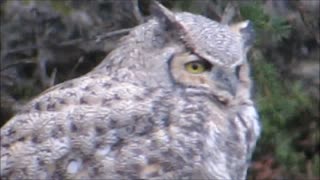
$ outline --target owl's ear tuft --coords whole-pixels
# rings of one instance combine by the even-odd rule
[[[177,30],[180,28],[181,28],[179,23],[176,19],[174,13],[172,12],[168,9],[162,5],[158,2],[154,0],[151,4],[150,9],[151,14],[159,20],[161,26],[166,30]]]
[[[255,38],[255,33],[254,29],[253,24],[251,21],[247,20],[245,21],[231,25],[230,27],[233,32],[240,34],[240,35],[242,39],[245,50],[247,50],[251,47],[254,42]]]

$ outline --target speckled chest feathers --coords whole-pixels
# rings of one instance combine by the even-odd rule
[[[52,87],[31,101],[1,128],[1,179],[225,179],[245,179],[251,156],[260,132],[258,117],[250,95],[251,81],[246,55],[252,40],[252,28],[250,22],[246,21],[232,25],[224,25],[201,16],[188,13],[174,13],[155,2],[153,13],[155,18],[133,29],[105,59],[102,63],[89,73],[83,76]]]

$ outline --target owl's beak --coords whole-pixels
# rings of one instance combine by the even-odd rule
[[[235,96],[236,94],[238,80],[236,75],[235,72],[230,69],[226,69],[221,67],[214,67],[212,70],[212,78],[216,87],[220,89],[228,92],[232,95]]]

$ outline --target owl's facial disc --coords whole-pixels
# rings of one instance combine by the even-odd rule
[[[238,72],[237,68],[229,68],[217,65],[215,65],[204,59],[202,59],[196,55],[186,53],[175,55],[175,57],[171,60],[171,70],[172,76],[176,82],[186,87],[191,88],[197,89],[198,88],[206,90],[206,93],[209,93],[219,100],[223,102],[227,102],[235,96],[238,80],[237,74]]]
[[[221,90],[227,91],[229,93],[233,96],[235,96],[237,85],[238,80],[237,77],[236,71],[235,71],[232,69],[217,66],[213,68],[212,69],[210,73],[210,74],[212,81],[215,85],[215,87]]]

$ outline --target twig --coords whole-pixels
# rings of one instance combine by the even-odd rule
[[[96,43],[97,41],[97,43],[105,39],[113,37],[113,36],[122,35],[129,33],[132,29],[133,28],[129,28],[125,29],[122,29],[114,31],[101,35],[98,35],[94,37]]]
[[[16,53],[17,52],[29,50],[38,48],[38,46],[34,45],[31,46],[18,48],[10,50],[7,51],[6,54]]]
[[[18,48],[17,48],[5,51],[6,52],[1,53],[1,59],[3,59],[6,55],[11,54],[13,54],[19,52],[30,50],[39,48],[38,46],[34,45],[31,46]]]
[[[25,61],[19,62],[18,62],[7,65],[4,67],[0,69],[0,71],[3,71],[12,67],[23,64],[35,64],[35,62],[30,60]]]
[[[77,44],[86,41],[94,41],[98,43],[105,39],[113,37],[113,36],[124,35],[128,33],[129,33],[132,28],[128,28],[126,29],[122,29],[106,33],[101,35],[97,35],[91,38],[87,39],[81,38],[70,40],[65,41],[57,45],[59,46],[63,46]],[[1,55],[1,59],[2,58],[6,55],[23,51],[25,51],[33,49],[43,48],[45,46],[37,45],[33,45],[31,46],[25,47],[9,50],[5,52]]]
[[[69,78],[71,74],[71,78],[75,73],[76,70],[80,65],[82,62],[83,64],[84,58],[82,55],[78,60],[76,64],[74,65],[69,74]]]
[[[49,87],[52,87],[55,83],[56,76],[57,72],[57,70],[55,67],[53,71],[51,74],[49,81]]]
[[[58,44],[58,46],[65,46],[77,44],[85,41],[89,39],[78,38],[78,39],[67,40],[62,42],[63,43]]]
[[[138,3],[138,0],[132,0],[133,9],[133,13],[139,24],[142,24],[144,21],[143,16],[141,15]]]

